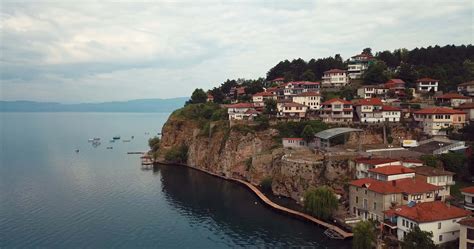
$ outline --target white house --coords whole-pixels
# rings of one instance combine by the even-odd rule
[[[361,54],[353,56],[351,58],[348,65],[348,75],[350,79],[357,79],[361,78],[362,74],[367,70],[369,66],[374,60],[373,56],[369,54],[363,53],[361,53]]]
[[[388,166],[373,168],[368,170],[369,176],[371,178],[382,181],[389,181],[407,178],[414,178],[415,176],[415,171],[412,169],[399,165],[391,165],[393,166]]]
[[[277,96],[270,92],[261,92],[254,94],[252,97],[252,101],[256,107],[257,106],[260,107],[265,105],[265,100],[270,99],[277,99]]]
[[[354,160],[356,171],[356,178],[358,179],[365,178],[369,177],[369,169],[371,169],[381,167],[397,165],[401,165],[401,161],[397,159],[383,158],[358,158]]]
[[[467,96],[474,96],[474,81],[470,81],[468,82],[462,83],[457,86],[457,89],[459,93]]]
[[[372,98],[368,99],[362,99],[360,100],[355,104],[356,108],[356,112],[359,119],[361,123],[379,123],[383,121],[384,121],[382,114],[382,106],[383,104],[381,100],[377,98]]]
[[[458,222],[460,225],[460,237],[459,248],[462,249],[473,249],[474,247],[474,217],[468,217],[470,218],[465,218]]]
[[[461,193],[464,197],[464,208],[468,210],[474,211],[474,186],[470,186],[472,187],[468,187],[461,189]]]
[[[253,103],[236,103],[238,104],[225,105],[228,110],[229,120],[246,120],[253,119],[256,115]]]
[[[470,121],[474,121],[474,103],[470,102],[472,103],[466,103],[462,104],[454,109],[462,111],[466,114],[466,120]]]
[[[304,92],[300,94],[293,96],[293,102],[301,104],[306,106],[311,110],[319,110],[321,106],[321,97],[319,93],[320,92],[309,91],[308,92]]]
[[[456,93],[448,93],[435,97],[437,104],[440,105],[446,106],[457,107],[461,105],[461,104],[468,103],[472,102],[472,98]]]
[[[432,184],[443,188],[438,191],[437,196],[436,196],[438,200],[442,200],[444,201],[443,197],[450,195],[450,187],[456,183],[453,179],[454,173],[445,170],[427,166],[422,166],[420,167],[413,168],[415,172],[417,178],[425,180],[428,183]]]
[[[303,118],[307,115],[306,114],[308,107],[304,105],[298,103],[290,102],[285,102],[281,103],[277,103],[278,114],[277,116],[281,118],[297,118],[295,119]]]
[[[367,86],[362,86],[357,89],[357,96],[360,98],[368,99],[369,98],[381,97],[385,96],[388,91],[388,89],[384,86],[386,85],[365,85]]]
[[[382,117],[383,121],[388,122],[400,122],[401,116],[401,109],[393,106],[383,105],[382,108]]]
[[[457,223],[471,214],[469,211],[446,204],[440,201],[435,201],[433,202],[411,203],[407,205],[396,207],[385,212],[385,216],[389,218],[392,222],[396,222],[397,236],[401,242],[404,238],[414,227],[418,226],[422,231],[433,232],[433,241],[436,245],[459,239],[460,233],[460,224]]]
[[[347,122],[352,122],[353,117],[353,113],[352,102],[335,98],[324,102],[321,105],[320,116],[324,122],[332,123]]]
[[[437,92],[438,90],[438,80],[429,78],[421,78],[416,81],[416,90],[419,92],[428,92],[432,91]]]
[[[346,70],[338,69],[330,69],[332,70],[325,71],[322,78],[322,87],[342,87],[348,84],[349,83],[349,79],[347,75],[347,71]]]
[[[303,138],[283,138],[282,141],[283,147],[286,148],[305,148],[309,145],[308,144]]]
[[[445,129],[450,127],[457,128],[461,128],[465,126],[466,120],[466,115],[463,111],[455,110],[449,108],[443,107],[435,107],[433,108],[425,108],[414,112],[414,119],[418,124],[420,128],[422,128],[424,133],[431,135],[446,135]]]

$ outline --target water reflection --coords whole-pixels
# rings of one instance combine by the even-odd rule
[[[218,233],[223,233],[220,237],[224,239],[228,245],[272,247],[291,247],[289,246],[316,248],[350,248],[350,242],[333,241],[323,235],[323,230],[315,226],[277,213],[261,204],[254,195],[242,186],[210,176],[198,171],[178,166],[169,166],[161,165],[155,168],[154,173],[161,174],[162,190],[168,203],[182,215],[186,216],[195,224],[203,225]]]

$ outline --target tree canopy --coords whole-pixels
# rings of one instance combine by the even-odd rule
[[[202,89],[200,88],[198,88],[193,91],[195,92],[193,92],[190,100],[188,100],[187,104],[194,104],[205,103],[207,100],[207,96],[206,92]]]
[[[315,133],[311,126],[309,124],[305,126],[301,134],[301,136],[307,143],[311,142],[314,138]]]
[[[415,226],[410,232],[405,235],[404,239],[401,243],[401,248],[404,249],[435,249],[437,248],[432,239],[433,235],[433,233],[431,232],[423,231],[417,226]]]
[[[374,84],[378,84],[385,83],[389,78],[386,72],[387,67],[384,62],[378,62],[371,64],[362,76],[365,83],[370,85]]]
[[[322,186],[317,188],[311,187],[305,192],[304,197],[304,204],[305,210],[309,212],[313,215],[322,219],[329,219],[338,206],[338,202],[336,197],[333,192],[328,186]]]
[[[353,230],[353,240],[352,245],[353,249],[369,249],[374,247],[376,239],[375,228],[373,223],[369,221],[362,221],[358,223],[357,224]]]

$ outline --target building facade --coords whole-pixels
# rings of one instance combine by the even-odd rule
[[[466,115],[463,111],[455,110],[449,108],[443,107],[436,107],[434,108],[427,108],[419,110],[414,112],[414,119],[418,124],[420,128],[422,128],[424,133],[431,135],[446,135],[446,128],[452,127],[456,129],[464,127],[466,120]]]
[[[298,95],[293,96],[293,102],[301,104],[306,106],[311,110],[319,110],[321,106],[321,97],[319,93],[320,92],[308,91],[302,93]]]
[[[459,221],[460,227],[460,235],[459,240],[460,238],[459,247],[461,249],[474,249],[474,217],[469,217],[471,218],[465,218]]]
[[[348,123],[352,122],[353,117],[353,113],[352,102],[344,100],[335,98],[324,102],[321,105],[320,116],[324,122],[333,123]]]
[[[416,90],[419,92],[437,92],[438,90],[438,80],[430,78],[421,78],[416,81]]]
[[[474,211],[474,186],[470,186],[472,187],[468,187],[461,189],[461,193],[464,197],[464,208],[468,210]]]
[[[325,71],[322,78],[322,87],[327,87],[325,88],[334,87],[342,87],[348,84],[349,84],[349,79],[346,70],[338,69],[330,69],[332,70]]]

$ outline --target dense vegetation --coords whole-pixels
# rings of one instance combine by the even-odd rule
[[[169,150],[165,153],[165,159],[167,162],[174,163],[185,163],[187,162],[188,152],[188,146],[184,144],[182,144],[182,145],[174,147]]]
[[[160,145],[160,141],[161,142],[159,137],[155,136],[156,137],[151,138],[148,140],[148,144],[151,150],[150,152],[155,159],[157,157],[157,153],[159,149]]]
[[[374,224],[370,221],[362,221],[358,223],[357,224],[353,230],[353,241],[352,245],[353,249],[369,249],[374,247],[376,240],[375,228]]]
[[[404,249],[433,249],[437,248],[437,247],[432,240],[433,234],[432,232],[423,231],[417,226],[415,226],[404,238],[404,239],[401,243],[401,248]]]
[[[304,207],[306,211],[315,216],[319,218],[327,220],[331,217],[333,213],[338,207],[338,202],[333,192],[328,186],[322,186],[317,188],[311,187],[305,192],[304,197]]]
[[[327,124],[322,122],[323,121],[315,120],[303,120],[305,121],[295,122],[279,122],[275,127],[279,132],[281,138],[288,137],[302,137],[302,136],[306,137],[307,133],[311,132],[313,134],[329,128]],[[307,127],[308,127],[306,132],[305,133],[303,132],[306,126]],[[308,130],[310,126],[311,130]]]

